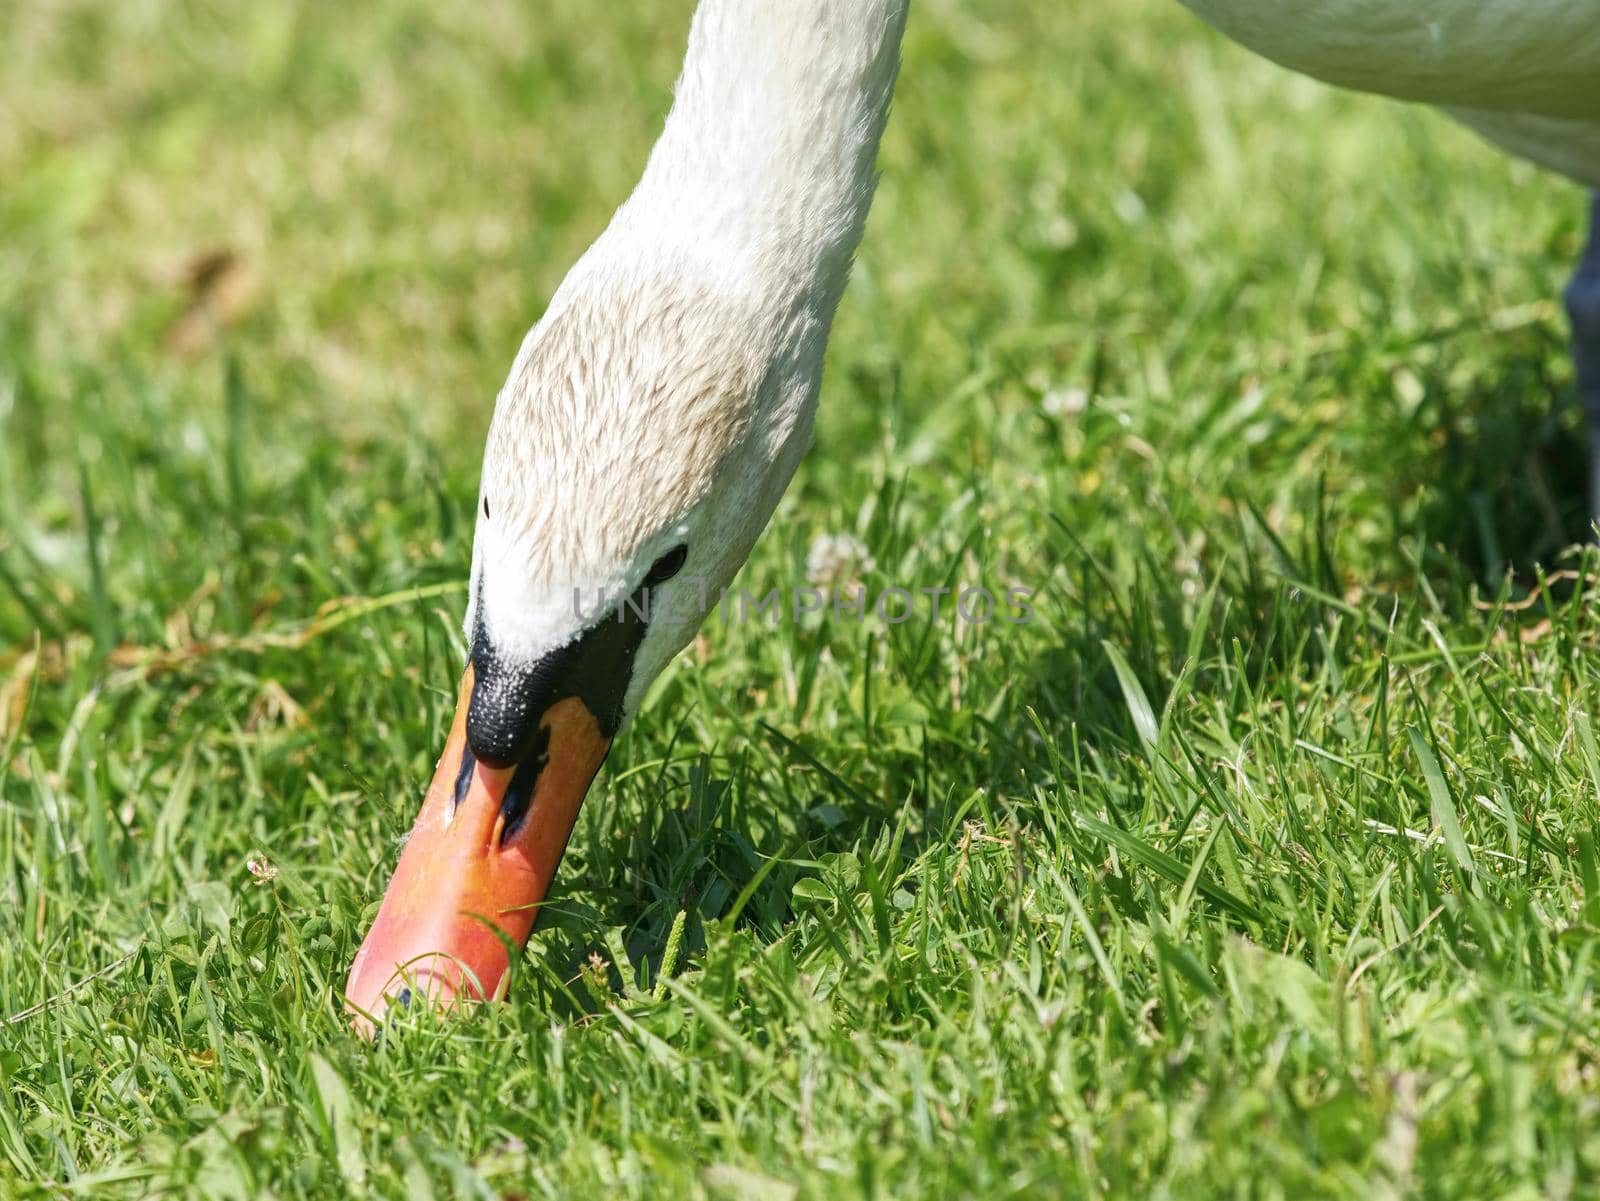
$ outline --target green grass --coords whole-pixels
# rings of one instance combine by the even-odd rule
[[[0,98],[0,1196],[710,1197],[1582,1197],[1600,1190],[1600,1023],[1592,985],[1600,939],[1597,562],[1566,549],[1582,534],[1581,465],[1557,292],[1581,239],[1578,190],[1497,156],[1435,114],[1334,93],[1249,58],[1170,5],[923,0],[914,11],[877,205],[832,345],[815,450],[741,579],[753,589],[800,582],[814,537],[852,531],[871,549],[870,584],[1016,583],[1040,590],[1032,625],[718,624],[666,676],[598,783],[507,1004],[447,1023],[417,1014],[374,1049],[346,1032],[335,997],[442,742],[456,676],[477,464],[492,398],[524,329],[633,181],[668,103],[689,3],[267,5],[1,2]],[[184,265],[219,249],[238,256],[223,329],[185,318]],[[681,914],[683,955],[663,983],[659,961]]]

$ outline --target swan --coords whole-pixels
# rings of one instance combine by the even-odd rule
[[[465,630],[470,648],[446,745],[380,908],[352,966],[345,995],[358,1027],[371,1033],[389,1006],[421,993],[440,1005],[501,995],[512,949],[527,939],[594,774],[656,677],[691,638],[765,526],[810,441],[825,345],[876,186],[875,160],[895,84],[908,0],[700,0],[670,114],[634,191],[567,276],[519,349],[493,410],[477,506]],[[1241,41],[1295,68],[1339,82],[1450,106],[1455,115],[1512,149],[1600,186],[1600,29],[1578,14],[1579,0],[1320,0],[1291,8],[1267,0],[1186,0],[1192,9]],[[1600,409],[1600,239],[1593,238],[1570,292],[1589,407]]]

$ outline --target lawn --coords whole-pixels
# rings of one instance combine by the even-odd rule
[[[323,5],[0,0],[0,991],[0,1196],[749,1198],[1593,1196],[1600,1187],[1600,943],[1599,560],[1583,555],[1582,464],[1558,292],[1582,239],[1579,190],[1498,155],[1435,113],[1337,93],[1251,58],[1166,1],[918,0],[866,241],[832,341],[815,447],[739,582],[756,593],[804,583],[817,540],[852,535],[866,552],[839,569],[869,586],[1034,588],[1033,622],[711,621],[610,755],[506,1003],[451,1020],[411,1013],[373,1047],[346,1030],[337,996],[443,742],[457,678],[477,471],[492,400],[524,330],[634,181],[671,98],[689,1]]]

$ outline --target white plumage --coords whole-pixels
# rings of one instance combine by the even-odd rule
[[[1303,4],[1276,0],[1180,0],[1185,6],[1246,47],[1297,71],[1344,87],[1439,105],[1502,147],[1600,188],[1600,5],[1593,0],[1312,0]]]

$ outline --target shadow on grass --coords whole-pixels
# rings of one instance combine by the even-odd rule
[[[1394,487],[1421,490],[1417,524],[1427,534],[1429,572],[1461,573],[1493,593],[1509,571],[1514,584],[1525,588],[1535,583],[1537,566],[1550,567],[1563,550],[1590,537],[1587,507],[1588,469],[1583,417],[1569,383],[1551,378],[1552,356],[1531,351],[1507,357],[1494,377],[1480,379],[1464,390],[1435,377],[1424,381],[1426,393],[1415,419],[1433,428],[1434,457],[1409,462]]]
[[[643,787],[608,785],[610,812],[588,826],[575,872],[564,871],[557,899],[569,912],[546,925],[539,945],[550,972],[571,980],[597,950],[605,932],[623,929],[627,964],[654,979],[672,918],[681,907],[691,914],[684,950],[695,956],[705,947],[703,922],[725,918],[775,853],[781,860],[744,897],[738,921],[772,940],[790,929],[794,884],[833,857],[851,857],[899,837],[899,863],[907,864],[933,841],[960,837],[963,801],[982,791],[1010,821],[1029,823],[1045,795],[1083,788],[1070,758],[1104,762],[1143,754],[1129,696],[1106,647],[1118,647],[1158,721],[1187,658],[1197,663],[1185,686],[1235,708],[1292,711],[1332,656],[1366,658],[1393,650],[1387,589],[1418,596],[1402,602],[1402,629],[1434,604],[1447,611],[1468,605],[1471,584],[1494,596],[1509,572],[1521,591],[1586,532],[1586,472],[1580,415],[1549,367],[1554,355],[1519,352],[1473,387],[1449,386],[1445,370],[1423,378],[1423,401],[1403,416],[1407,436],[1375,434],[1394,454],[1372,470],[1392,499],[1392,539],[1426,546],[1422,574],[1437,587],[1419,590],[1402,579],[1370,584],[1354,602],[1346,596],[1357,573],[1341,566],[1338,503],[1324,495],[1309,496],[1295,534],[1280,534],[1244,499],[1233,506],[1238,528],[1215,544],[1227,548],[1186,580],[1173,573],[1171,546],[1130,537],[1121,567],[1101,563],[1059,522],[1047,536],[1067,581],[1041,637],[1019,646],[987,646],[980,676],[1006,702],[983,716],[951,716],[944,663],[902,644],[891,657],[899,682],[931,714],[920,746],[806,734],[804,723],[749,723],[743,748],[727,759],[674,751]],[[1136,787],[1117,795],[1092,789],[1113,824],[1134,823],[1145,801]]]

